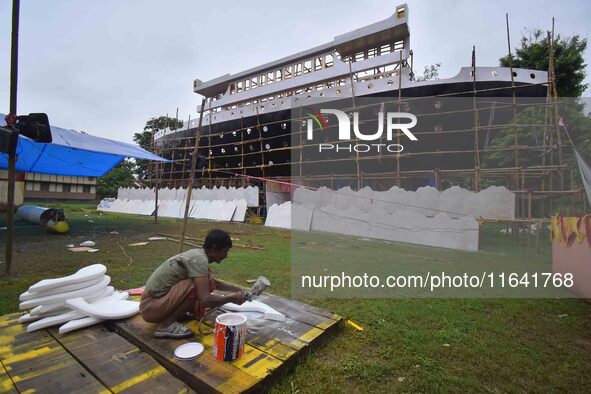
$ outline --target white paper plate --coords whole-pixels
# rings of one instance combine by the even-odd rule
[[[203,345],[197,342],[190,342],[182,345],[176,348],[174,354],[175,358],[182,360],[191,360],[195,358],[202,353],[204,349]]]

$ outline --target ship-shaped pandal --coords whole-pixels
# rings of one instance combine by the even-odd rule
[[[408,21],[410,9],[404,4],[395,8],[394,14],[383,20],[335,37],[331,42],[234,74],[227,74],[205,82],[198,79],[193,80],[193,91],[205,97],[196,170],[197,185],[242,185],[246,182],[262,185],[261,179],[285,179],[292,176],[297,156],[293,135],[301,130],[294,130],[293,124],[304,124],[301,117],[294,123],[294,113],[309,102],[325,99],[353,103],[369,97],[386,100],[425,97],[547,97],[548,75],[547,71],[497,67],[476,67],[474,59],[472,66],[464,67],[453,78],[418,81],[413,74]],[[380,166],[381,179],[390,171],[393,181],[385,184],[385,188],[395,184],[411,188],[424,185],[424,178],[437,178],[437,172],[443,170],[471,172],[480,164],[475,162],[475,152],[485,148],[490,136],[481,130],[475,146],[471,130],[464,136],[457,133],[446,138],[447,149],[441,137],[428,133],[421,137],[423,152],[415,152],[417,157],[410,157],[412,150],[397,155],[391,166]],[[180,131],[162,130],[154,135],[160,155],[173,160],[174,164],[164,165],[161,186],[186,186],[189,177],[192,152],[199,123],[199,114]],[[327,186],[326,179],[339,172],[343,181],[337,185],[349,184],[354,188],[364,186],[358,178],[371,179],[371,170],[364,171],[359,164],[350,171],[343,171],[343,163],[334,164],[335,158],[327,156],[327,163],[316,167],[325,168],[324,181],[307,183]],[[305,176],[299,162],[298,182],[306,184]],[[372,157],[383,163],[385,157],[381,153]],[[442,155],[446,149],[457,154]],[[401,178],[407,179],[406,184],[400,185]]]

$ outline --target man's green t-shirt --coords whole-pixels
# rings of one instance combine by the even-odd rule
[[[146,283],[144,291],[155,297],[160,297],[168,292],[170,288],[182,280],[189,278],[208,276],[208,260],[203,249],[192,249],[171,257],[164,262],[155,270]]]

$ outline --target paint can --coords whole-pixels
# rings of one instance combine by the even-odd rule
[[[235,361],[241,357],[244,351],[244,346],[246,335],[246,324],[247,318],[241,314],[235,313],[223,313],[216,317],[214,333],[214,343],[212,347],[214,358],[219,361],[224,361],[228,362]]]

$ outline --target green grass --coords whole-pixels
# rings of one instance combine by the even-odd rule
[[[364,327],[363,333],[346,325],[321,347],[311,352],[286,376],[273,387],[272,392],[330,393],[351,392],[554,392],[591,392],[591,305],[577,299],[342,299],[314,298],[303,301],[334,311]],[[91,263],[100,262],[106,265],[116,287],[120,289],[141,286],[159,263],[180,249],[177,243],[166,241],[151,242],[142,248],[127,245],[161,233],[178,234],[182,228],[180,220],[160,219],[156,225],[153,218],[140,218],[128,215],[99,214],[92,205],[84,203],[52,203],[65,209],[72,230],[68,235],[49,235],[36,226],[17,221],[12,278],[0,278],[0,314],[17,311],[18,295],[40,279],[67,274]],[[271,280],[273,293],[289,297],[291,293],[291,241],[283,237],[287,232],[246,224],[223,224],[189,221],[188,235],[201,238],[209,229],[216,227],[229,230],[238,243],[249,243],[266,246],[265,252],[234,248],[226,261],[213,268],[219,278],[244,285],[246,280],[264,274]],[[408,263],[437,260],[438,264],[454,264],[468,259],[491,264],[498,261],[533,264],[539,263],[546,270],[551,260],[549,243],[545,234],[541,255],[535,255],[535,241],[498,234],[498,226],[487,226],[482,237],[482,252],[472,253],[394,243],[372,242],[371,247]],[[368,242],[334,236],[329,242],[306,245],[317,252],[325,251],[324,259],[331,259],[331,248],[349,248],[351,254],[362,253]],[[73,253],[66,250],[66,244],[77,244],[88,239],[97,242],[98,253]],[[110,234],[115,229],[120,235]]]

